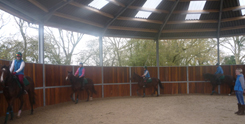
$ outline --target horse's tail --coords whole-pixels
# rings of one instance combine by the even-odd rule
[[[91,78],[90,81],[91,79],[92,88],[92,92],[95,94],[97,94],[97,92],[94,87],[94,84]]]
[[[94,87],[94,84],[93,87],[93,93],[96,94],[97,94],[97,92]]]
[[[233,78],[233,82],[236,82],[236,78],[234,76]]]
[[[158,78],[158,83],[161,89],[164,89],[164,87],[163,87],[161,82]]]
[[[36,96],[35,92],[34,81],[32,80],[33,79],[27,76],[26,78],[29,82],[30,84],[30,88],[29,92],[30,90],[29,97],[30,104],[34,104],[32,105],[36,104],[35,101],[35,96]]]

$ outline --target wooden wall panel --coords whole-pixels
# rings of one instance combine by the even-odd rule
[[[67,81],[66,80],[66,76],[68,75],[67,71],[72,71],[72,66],[68,66],[62,65],[63,66],[57,65],[45,65],[45,78],[46,86],[56,86],[69,85],[71,84]]]
[[[3,116],[5,116],[6,112],[8,106],[4,96],[1,92],[0,97],[0,117]],[[36,95],[35,99],[36,97],[36,105],[35,103],[34,108],[35,108],[43,106],[43,90],[39,89],[37,90],[35,90]],[[28,95],[25,95],[24,97],[24,101],[23,110],[27,110],[29,111],[31,107],[30,106],[29,99]],[[13,108],[15,113],[18,112],[19,106],[20,106],[20,102],[19,99],[16,99],[14,102]],[[34,113],[35,113],[35,109],[34,109]]]
[[[104,67],[103,70],[104,83],[125,83],[129,82],[129,68],[127,67]]]
[[[160,80],[163,81],[186,81],[187,79],[187,67],[160,67],[159,70],[160,76]]]
[[[25,70],[24,72],[25,76],[28,76],[32,78],[35,84],[35,87],[42,87],[43,85],[43,66],[42,64],[26,63],[25,66]]]
[[[164,89],[161,89],[160,92],[162,94],[187,94],[187,83],[162,83],[162,84],[164,87]]]
[[[104,88],[104,97],[117,97],[126,96],[130,96],[130,85],[128,84],[123,84],[121,85],[105,85]]]
[[[208,82],[205,82],[201,83],[189,83],[189,92],[192,93],[198,93],[207,94],[211,94],[212,90],[212,85]],[[215,88],[216,92],[218,92],[218,87]]]
[[[84,66],[85,70],[85,78],[89,78],[93,80],[94,84],[101,84],[102,83],[101,78],[102,80],[102,72],[101,67],[91,66]],[[80,66],[74,66],[74,74],[76,71],[79,67]]]
[[[201,81],[205,80],[203,78],[203,74],[208,73],[212,73],[213,75],[216,71],[216,67],[214,66],[190,66],[192,67],[188,67],[189,75],[189,81]]]
[[[70,101],[71,101],[70,96],[71,92],[72,94],[72,89],[69,87],[66,87],[62,88],[53,88],[45,89],[46,91],[45,90],[46,100],[46,105],[51,105],[65,102]]]

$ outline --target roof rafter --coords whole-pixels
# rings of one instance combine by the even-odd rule
[[[102,33],[102,37],[104,35],[109,25],[110,26],[122,13],[123,15],[123,11],[124,13],[128,8],[129,6],[135,2],[135,0],[132,0],[129,4],[120,11],[110,22],[109,20],[109,23],[105,25],[105,28],[103,32]]]
[[[43,17],[44,22],[48,21],[51,16],[58,10],[68,4],[74,0],[67,0],[64,2],[65,1],[61,1],[55,5],[51,8],[50,8],[48,13],[44,16]]]
[[[110,18],[114,18],[114,16],[112,15],[101,11],[88,6],[84,5],[80,3],[76,2],[72,1],[74,2],[70,2],[69,4],[80,8],[85,8],[86,9],[94,12],[102,15]]]
[[[44,6],[42,4],[35,0],[27,0],[30,2],[45,12],[49,12],[49,10]]]
[[[180,0],[177,0],[174,4],[172,8],[170,13],[169,13],[161,26],[159,32],[158,30],[158,34],[156,38],[159,39],[162,33],[163,28],[164,28],[167,23],[169,19],[176,7]]]
[[[66,14],[55,12],[54,15],[60,17],[75,21],[80,22],[91,25],[98,27],[101,27],[102,29],[103,25],[96,23],[83,19],[72,16]]]
[[[217,38],[221,37],[220,36],[220,30],[221,20],[222,14],[223,4],[223,0],[220,1],[220,6],[219,17],[217,31]]]

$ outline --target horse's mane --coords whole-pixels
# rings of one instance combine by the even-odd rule
[[[72,78],[71,76],[72,80],[71,83],[80,82],[80,81],[79,77],[77,77],[72,74],[71,73]]]
[[[139,75],[135,73],[134,72],[134,76],[136,76],[137,80],[141,81],[139,80],[143,79],[142,80],[144,79]]]

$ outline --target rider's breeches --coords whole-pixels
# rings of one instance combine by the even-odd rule
[[[22,74],[18,75],[17,76],[21,84],[23,84],[24,75],[20,75]]]

